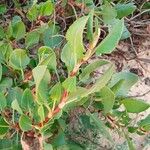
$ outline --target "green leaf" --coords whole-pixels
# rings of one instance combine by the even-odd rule
[[[97,34],[99,31],[98,31],[100,28],[98,17],[97,19],[95,16],[94,21],[95,31],[94,35],[96,32],[96,36]]]
[[[69,95],[69,97],[67,103],[70,104],[68,103],[73,102],[80,101],[82,98],[87,96],[89,91],[88,90],[88,89],[81,87],[77,87],[76,91],[75,91]]]
[[[41,104],[38,108],[38,115],[40,116],[41,122],[45,120],[45,115],[44,108]]]
[[[111,135],[109,133],[107,128],[103,122],[98,118],[97,114],[93,114],[89,113],[89,115],[92,122],[93,120],[93,122],[97,127],[99,130],[103,135],[105,137],[111,141],[112,141]]]
[[[27,33],[25,40],[25,44],[27,48],[31,47],[39,42],[40,36],[40,32],[39,34],[38,30],[34,30],[32,31]]]
[[[7,28],[7,36],[10,38],[12,38],[13,34],[12,36],[13,32],[12,26],[11,22],[10,22]]]
[[[115,7],[117,11],[117,16],[118,18],[122,18],[127,16],[131,14],[135,11],[136,7],[134,4],[135,3],[127,3],[129,4],[121,3],[123,4],[119,3],[116,5],[115,6]]]
[[[117,13],[114,7],[112,7],[110,3],[106,2],[108,3],[104,3],[106,4],[102,6],[102,11],[101,11],[104,23],[108,24],[111,23],[112,23],[112,21],[116,18],[117,14]]]
[[[44,142],[43,144],[44,150],[53,150],[53,148],[51,144]]]
[[[0,91],[2,91],[6,92],[6,89],[9,89],[12,85],[13,83],[11,78],[3,78],[0,83]]]
[[[25,50],[21,49],[16,49],[11,53],[9,62],[12,67],[17,70],[22,70],[23,69],[29,64],[30,60],[30,59],[27,55]]]
[[[90,116],[86,115],[87,114],[83,114],[79,116],[80,121],[82,125],[83,128],[84,126],[84,128],[92,130],[95,126],[93,125],[91,121]]]
[[[47,103],[47,99],[49,98],[48,95],[49,95],[48,92],[48,85],[50,81],[50,76],[49,72],[47,68],[47,66],[42,65],[40,66],[36,66],[38,67],[34,68],[32,72],[33,72],[33,75],[36,86],[36,94],[37,100],[39,104]]]
[[[5,33],[3,27],[0,26],[0,39],[3,39],[5,37]]]
[[[37,90],[36,89],[37,101],[41,106],[41,104],[44,105],[48,106],[49,95],[48,91],[49,93],[48,89],[48,85],[50,80],[50,75],[48,71],[47,71],[45,75],[45,77],[40,84]]]
[[[3,70],[1,63],[0,66],[0,82],[2,78],[2,70],[3,72],[2,68]]]
[[[97,92],[99,92],[102,88],[106,86],[107,82],[108,83],[112,76],[114,72],[114,67],[112,64],[105,73],[100,77],[99,77],[95,83],[91,88],[87,89],[81,87],[77,88],[78,89],[69,95],[71,96],[69,96],[67,104],[74,102],[77,100],[81,100],[79,99],[86,97],[91,94]]]
[[[145,118],[143,119],[138,122],[139,127],[143,128],[144,130],[149,131],[150,129],[150,114]]]
[[[120,80],[121,84],[120,87],[121,88],[117,90],[116,94],[119,96],[125,96],[133,85],[138,81],[138,76],[135,74],[128,72],[119,72],[121,73],[117,73],[112,76],[112,79],[109,84],[109,87],[113,88],[117,82],[119,82]],[[123,81],[121,82],[121,80],[125,80]]]
[[[104,112],[107,113],[112,109],[115,101],[115,96],[113,92],[112,93],[111,89],[105,86],[105,87],[100,90],[100,94],[102,103],[104,107]]]
[[[111,53],[115,48],[117,45],[121,37],[123,31],[124,25],[124,21],[123,19],[121,20],[116,20],[116,21],[112,28],[110,32],[106,37],[96,48],[96,53],[97,55],[105,53],[103,54],[106,54]]]
[[[22,148],[21,143],[18,139],[18,137],[16,133],[12,138],[4,138],[0,140],[0,149],[3,150],[21,150]]]
[[[71,50],[71,48],[68,43],[63,47],[61,54],[61,60],[64,62],[68,69],[68,71],[72,71],[74,67],[76,62],[75,62],[73,54]]]
[[[48,28],[42,33],[43,35],[43,39],[44,45],[49,47],[54,48],[60,47],[61,43],[63,39],[61,35],[60,34],[60,27],[56,24],[50,24]]]
[[[103,65],[110,63],[109,62],[105,60],[97,60],[93,62],[87,66],[82,70],[82,72],[79,77],[80,81],[82,81],[87,80],[90,76],[91,73],[95,70]]]
[[[141,9],[149,9],[150,7],[150,2],[146,1],[148,2],[144,2],[144,6],[143,4]]]
[[[40,3],[39,12],[41,16],[47,16],[52,14],[54,9],[54,7],[51,1],[49,0],[43,3]]]
[[[16,99],[20,107],[21,105],[21,100],[23,92],[23,90],[21,88],[17,87],[11,87],[8,91],[8,93],[6,97],[7,99],[7,104],[10,108],[12,103],[15,99]]]
[[[2,4],[0,6],[0,14],[3,14],[7,12],[7,10],[6,5]]]
[[[5,118],[0,117],[0,137],[6,136],[5,135],[8,131],[9,130],[9,126],[7,122],[3,119]]]
[[[7,51],[7,47],[6,49],[7,45],[7,44],[2,41],[0,41],[0,63],[4,63],[5,61],[5,55]]]
[[[32,108],[33,106],[34,108],[34,100],[31,90],[27,88],[27,89],[24,90],[21,100],[21,107],[25,109],[27,111],[28,110],[29,112]]]
[[[13,50],[11,45],[9,44],[11,43],[6,43],[2,41],[0,43],[0,63],[4,63],[9,61],[8,60],[10,56],[10,54],[11,54]]]
[[[59,101],[61,97],[62,89],[61,83],[57,83],[51,88],[50,93],[50,95],[51,99],[55,101]]]
[[[38,87],[44,78],[45,75],[47,71],[47,66],[43,65],[39,66],[36,66],[38,67],[34,68],[32,72],[33,72],[33,76],[35,81],[36,86]]]
[[[31,21],[35,21],[37,19],[38,15],[38,10],[37,5],[33,5],[29,10],[27,13],[27,18]]]
[[[54,139],[53,139],[52,144],[55,148],[56,147],[62,146],[66,144],[66,141],[64,132],[60,131]]]
[[[3,93],[1,91],[0,93],[0,109],[1,111],[4,110],[7,105],[6,99]]]
[[[21,40],[19,39],[24,38],[26,31],[26,29],[24,24],[21,20],[20,22],[18,22],[14,24],[12,24],[13,36],[16,40]]]
[[[12,20],[12,25],[14,25],[22,21],[21,17],[16,15],[15,15]]]
[[[17,99],[13,100],[13,101],[11,105],[12,109],[16,110],[18,113],[23,114],[22,110],[19,105]]]
[[[39,124],[37,123],[41,122],[41,119],[38,113],[39,104],[38,103],[34,103],[34,107],[32,107],[31,114],[30,115],[33,120],[34,120],[34,124]]]
[[[122,87],[124,83],[124,79],[119,80],[112,88],[111,86],[111,90],[112,90],[114,94],[118,93],[118,92]]]
[[[127,112],[132,113],[139,113],[146,110],[150,107],[150,104],[147,103],[142,100],[140,100],[129,98],[125,98],[127,99],[124,99],[121,101],[122,105],[123,103],[125,107],[127,111]]]
[[[137,132],[138,127],[129,126],[128,129],[129,134],[130,133],[134,133]]]
[[[40,47],[38,51],[39,61],[39,65],[45,65],[49,68],[47,69],[52,69],[56,71],[56,65],[57,65],[55,52],[50,48],[46,46],[41,46],[43,47]]]
[[[78,19],[71,25],[67,31],[66,36],[66,38],[73,54],[73,58],[69,58],[72,59],[73,59],[76,65],[77,60],[81,59],[83,56],[83,52],[85,51],[83,41],[83,33],[84,29],[89,17],[88,16],[84,16]]]
[[[68,77],[62,84],[63,87],[69,92],[74,92],[76,89],[76,77]]]
[[[44,32],[46,32],[49,27],[49,24],[41,24],[37,29],[37,30],[42,37],[41,41],[44,37]],[[44,46],[48,46],[46,45],[44,44]],[[50,47],[49,45],[48,47]]]
[[[131,37],[131,34],[125,25],[124,28],[121,38],[121,40],[127,39],[127,38]]]
[[[32,129],[32,122],[29,117],[25,115],[21,115],[19,119],[19,125],[21,129],[21,130],[25,132],[26,131],[28,131]]]
[[[87,37],[91,42],[93,39],[93,17],[94,11],[92,10],[89,15],[89,18],[87,22]]]
[[[89,93],[99,92],[98,91],[100,90],[108,83],[112,76],[114,72],[114,67],[112,64],[105,73],[104,71],[104,74],[97,79],[94,85],[90,88],[89,89]]]

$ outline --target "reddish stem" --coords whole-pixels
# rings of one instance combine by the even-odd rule
[[[76,76],[77,73],[81,65],[87,61],[91,56],[92,54],[93,56],[93,51],[98,41],[100,33],[100,30],[98,30],[98,32],[94,39],[89,45],[87,52],[84,58],[79,61],[75,66],[71,73],[70,72],[69,77],[73,77]],[[66,102],[68,98],[69,92],[66,90],[64,90],[64,91],[61,98],[59,105],[55,107],[55,108],[51,113],[51,110],[48,114],[48,115],[42,123],[39,123],[40,128],[42,124],[42,126],[45,124],[52,118],[53,118],[53,116],[60,112],[65,105]]]

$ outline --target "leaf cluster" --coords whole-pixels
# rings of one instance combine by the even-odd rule
[[[149,116],[137,123],[136,126],[131,125],[131,113],[137,114],[146,110],[150,107],[150,104],[142,100],[129,97],[128,93],[130,89],[138,80],[137,75],[129,72],[122,72],[116,73],[114,65],[107,60],[101,59],[90,61],[93,56],[101,56],[112,53],[120,40],[129,37],[130,34],[125,25],[123,17],[131,14],[137,7],[132,3],[117,3],[114,7],[110,2],[106,1],[98,7],[91,1],[85,2],[87,9],[92,8],[92,11],[85,12],[85,15],[78,18],[70,25],[65,35],[60,35],[60,26],[54,21],[43,22],[39,19],[43,17],[46,19],[51,16],[55,17],[55,3],[49,0],[37,4],[36,0],[26,6],[26,19],[32,24],[29,30],[25,19],[21,16],[14,16],[7,26],[0,26],[0,114],[0,137],[4,139],[10,136],[17,139],[29,135],[33,138],[39,136],[44,137],[43,144],[44,149],[50,149],[57,148],[63,145],[69,149],[81,148],[76,144],[65,140],[65,131],[67,128],[67,117],[75,107],[81,107],[86,109],[86,118],[90,119],[91,126],[94,125],[108,140],[112,141],[111,136],[106,128],[115,128],[122,132],[127,131],[124,135],[129,143],[129,147],[133,146],[127,132],[133,132],[142,133],[148,132],[150,128]],[[106,37],[100,42],[101,30],[101,25],[106,25],[108,32]],[[5,14],[7,11],[6,5],[0,5],[0,14]],[[96,71],[103,67],[105,68],[101,75],[95,77]],[[103,122],[96,112],[102,112],[102,116],[106,118]],[[93,112],[89,109],[89,105],[96,110]],[[19,10],[19,5],[17,5]]]

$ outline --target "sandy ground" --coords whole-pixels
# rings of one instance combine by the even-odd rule
[[[128,70],[133,72],[139,75],[139,80],[131,89],[128,95],[135,96],[139,99],[143,100],[149,103],[150,103],[150,37],[146,37],[142,42],[138,48],[132,49],[136,55],[137,58],[136,59],[132,59],[133,56],[130,56],[129,46],[129,45],[122,41],[118,47],[124,54],[126,58],[129,58],[129,59],[125,60],[126,59],[121,60],[122,66],[122,70]],[[150,143],[146,146],[144,146],[146,137],[149,135],[150,137],[150,133],[146,134],[148,135],[140,136],[136,134],[132,134],[131,136],[136,146],[136,150],[150,150]],[[138,116],[132,116],[134,119],[134,123],[138,122],[140,119],[145,118],[149,113],[150,115],[150,109],[149,109],[143,113],[138,114]],[[115,140],[116,141],[120,141],[117,143],[123,143],[124,141],[125,140],[121,138],[121,139],[115,134],[113,135]],[[131,57],[131,60],[130,59],[130,57]],[[132,55],[132,53],[130,54]]]
[[[116,64],[117,71],[123,71],[121,70],[133,72],[139,76],[139,80],[131,89],[129,93],[130,96],[134,96],[138,99],[143,100],[149,103],[150,103],[150,37],[144,37],[138,44],[138,46],[134,45],[134,43],[130,44],[130,40],[126,41],[120,42],[116,50],[119,50],[108,56],[105,58],[110,60]],[[125,139],[118,135],[116,131],[114,131],[110,130],[110,134],[111,134],[114,141],[115,141],[116,147],[114,148],[110,148],[108,141],[102,140],[102,138],[100,138],[99,142],[103,147],[107,147],[108,149],[117,150],[128,150],[128,147]],[[148,142],[147,137],[150,136],[150,133],[145,134],[147,135],[140,136],[137,134],[130,134],[131,139],[132,138],[137,150],[150,150],[150,139]],[[130,114],[133,119],[132,124],[135,125],[139,120],[145,118],[149,113],[150,115],[150,109],[148,109],[148,110],[137,115],[131,114]],[[97,148],[97,150],[102,150],[101,148]],[[100,69],[99,72],[103,71],[103,69]],[[125,145],[124,146],[124,147],[121,146]],[[104,70],[106,69],[105,67]]]

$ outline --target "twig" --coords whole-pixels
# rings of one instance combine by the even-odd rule
[[[88,49],[83,59],[79,60],[79,61],[75,66],[71,73],[70,72],[69,77],[72,77],[76,76],[77,73],[81,65],[84,63],[94,54],[95,50],[96,49],[94,49],[98,41],[100,33],[100,29],[99,29],[95,36],[93,40],[89,45]],[[64,90],[64,91],[61,98],[60,103],[55,108],[53,111],[49,111],[48,115],[45,119],[44,121],[39,123],[38,126],[41,127],[45,124],[51,119],[58,113],[62,110],[65,105],[69,95],[69,92],[66,90]]]
[[[132,38],[130,36],[130,40],[132,48],[134,50],[136,57],[138,55],[136,50],[134,46]]]
[[[64,25],[62,32],[64,32],[66,29],[66,25],[67,27],[65,19],[63,17],[59,16],[56,16],[63,21]]]
[[[139,63],[142,68],[147,72],[150,73],[150,71],[146,68],[144,68],[146,67],[142,65],[141,61],[142,60],[136,59],[137,63]]]
[[[74,14],[77,20],[78,16],[75,8],[71,3],[68,3],[71,7],[73,10]]]
[[[150,63],[150,59],[142,58],[138,58],[138,60],[143,61],[145,63]]]
[[[128,98],[141,97],[142,97],[148,94],[149,92],[150,94],[150,90],[148,90],[148,91],[140,95],[138,95],[128,96]]]
[[[150,34],[140,33],[138,33],[134,32],[136,33],[133,32],[132,34],[141,36],[145,36],[150,37]]]
[[[142,12],[129,19],[130,21],[133,20],[138,17],[145,13],[150,11],[150,9],[147,9]]]
[[[14,9],[16,13],[17,12],[24,20],[25,16],[22,11],[16,8]]]

